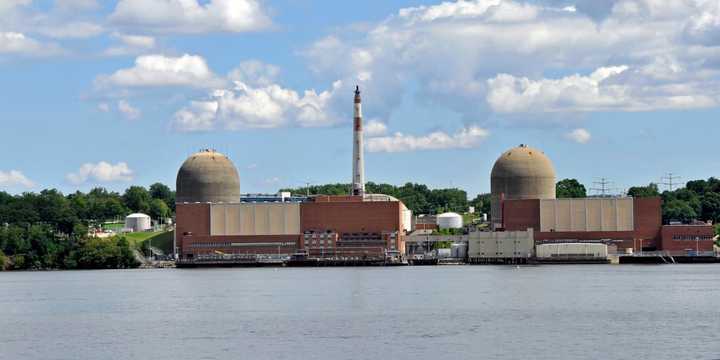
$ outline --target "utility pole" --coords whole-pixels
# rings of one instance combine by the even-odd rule
[[[592,183],[596,185],[599,187],[591,188],[590,190],[598,192],[600,195],[600,197],[606,197],[611,189],[607,186],[611,184],[611,182],[606,178],[602,178],[599,180]]]
[[[681,178],[680,176],[676,176],[674,173],[670,172],[665,176],[661,177],[661,184],[667,186],[669,191],[674,191],[675,186],[679,183],[675,180],[680,180]]]

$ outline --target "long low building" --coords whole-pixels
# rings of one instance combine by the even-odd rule
[[[700,253],[712,251],[712,240],[713,228],[710,224],[687,225],[682,226],[662,225],[662,201],[660,197],[644,198],[620,198],[535,199],[507,200],[502,201],[502,228],[506,231],[523,231],[530,228],[535,230],[534,237],[536,244],[559,242],[602,242],[617,246],[619,250],[628,252],[635,251],[665,251],[679,254],[693,250]]]
[[[328,257],[382,258],[390,254],[396,256],[405,252],[405,226],[403,222],[403,212],[407,210],[403,204],[396,199],[388,197],[387,201],[363,201],[362,197],[340,196],[321,196],[299,203],[286,202],[264,203],[176,203],[177,226],[176,231],[176,241],[177,251],[181,259],[196,259],[203,256],[226,255],[270,255],[287,256],[305,251],[309,256]]]

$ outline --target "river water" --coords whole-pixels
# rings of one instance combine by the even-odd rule
[[[529,267],[471,266],[348,268],[166,269],[146,270],[0,273],[0,359],[459,359],[720,359],[720,265],[610,266],[527,266]]]

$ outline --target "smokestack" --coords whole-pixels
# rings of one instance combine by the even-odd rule
[[[363,136],[362,121],[361,100],[359,86],[356,86],[354,101],[354,109],[353,148],[353,167],[352,190],[352,195],[359,196],[364,195],[365,191],[364,163],[363,146]]]

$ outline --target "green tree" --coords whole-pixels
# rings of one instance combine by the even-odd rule
[[[169,217],[170,213],[170,209],[162,199],[153,199],[150,203],[149,215],[154,219],[159,220],[163,220]]]
[[[582,198],[587,197],[587,192],[585,186],[577,181],[576,179],[563,179],[556,184],[556,194],[557,198]]]
[[[632,187],[628,190],[628,196],[639,198],[648,197],[653,197],[660,196],[660,193],[657,184],[651,182],[648,186],[644,186]]]
[[[714,222],[720,222],[720,193],[710,192],[706,192],[703,196],[701,200],[702,213],[701,218],[704,220],[711,220]]]
[[[470,206],[474,206],[477,213],[481,213],[490,214],[491,210],[491,194],[478,194],[474,199],[469,202]]]
[[[130,186],[125,192],[122,197],[125,206],[129,209],[134,212],[145,213],[149,212],[151,198],[149,192],[144,187],[140,186]]]
[[[665,203],[663,207],[662,214],[663,220],[666,224],[671,221],[679,221],[685,223],[697,218],[697,213],[690,204],[686,201],[677,199],[673,199]]]
[[[0,250],[0,271],[1,271],[5,270],[8,262],[6,257],[2,250]]]
[[[691,191],[699,195],[703,195],[709,188],[709,185],[707,181],[703,180],[694,180],[686,183],[686,188]]]
[[[158,199],[162,200],[166,204],[169,209],[174,209],[175,201],[175,192],[173,191],[167,186],[161,183],[153,183],[149,188],[149,192],[152,199]]]

